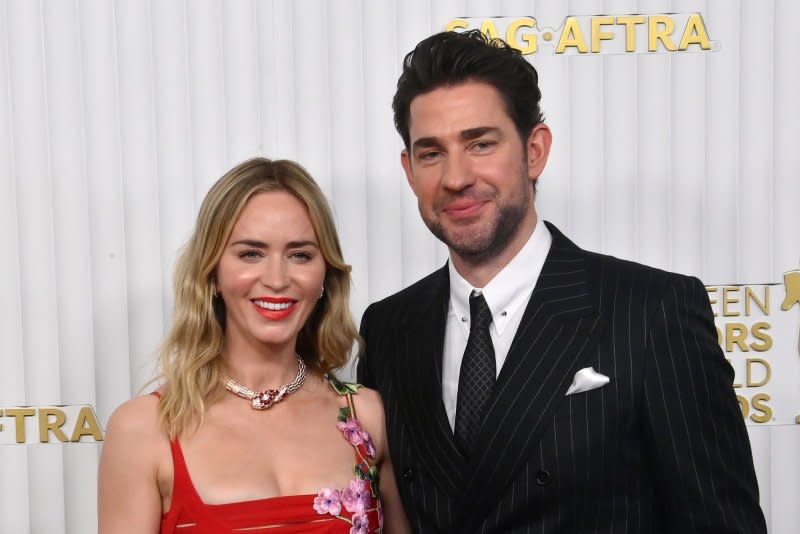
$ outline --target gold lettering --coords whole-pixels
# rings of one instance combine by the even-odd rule
[[[784,281],[783,279],[785,290],[785,297],[781,305],[781,310],[786,311],[788,310],[797,303],[800,303],[800,270],[795,270],[783,274]]]
[[[75,442],[79,442],[82,436],[93,436],[95,441],[103,441],[103,435],[92,408],[88,406],[85,406],[80,409],[70,441]]]
[[[758,393],[752,397],[752,404],[755,410],[761,411],[761,416],[754,413],[750,415],[750,419],[758,423],[765,423],[770,421],[773,416],[772,408],[765,403],[772,398],[766,393]]]
[[[686,50],[690,44],[699,44],[702,50],[711,50],[710,41],[701,15],[697,13],[690,15],[679,45],[679,50]]]
[[[15,418],[16,434],[16,443],[25,443],[26,436],[25,435],[25,423],[24,418],[36,415],[34,408],[11,408],[6,410],[6,416]]]
[[[749,402],[746,397],[740,395],[736,395],[738,402],[739,402],[743,417],[747,418],[749,414]]]
[[[565,21],[565,25],[556,48],[556,53],[563,53],[567,46],[577,48],[579,52],[586,53],[588,49],[582,32],[578,24],[578,20],[574,17],[567,17]]]
[[[593,16],[591,19],[591,39],[592,41],[591,50],[594,54],[600,52],[600,44],[601,40],[612,40],[614,36],[614,32],[603,31],[602,27],[614,24],[614,17],[610,16]]]
[[[52,432],[59,441],[64,442],[68,441],[67,437],[61,429],[66,420],[66,415],[62,410],[57,408],[44,407],[39,409],[39,438],[41,443],[49,443],[49,433]],[[55,417],[54,421],[49,420],[50,416]]]
[[[483,23],[481,27],[481,32],[483,33],[491,39],[496,39],[500,37],[493,19],[486,19]]]
[[[765,332],[765,331],[770,329],[771,325],[765,322],[758,322],[753,325],[751,329],[752,335],[763,343],[758,343],[754,342],[750,344],[750,348],[758,352],[766,352],[772,347],[773,341],[770,335]]]
[[[712,296],[712,293],[716,293],[718,288],[716,287],[708,287],[706,288],[708,295],[709,293],[709,301],[712,307],[714,317],[715,317],[719,316],[714,306],[717,302],[716,295]]]
[[[635,26],[638,24],[644,24],[646,21],[646,17],[641,15],[628,15],[617,17],[617,24],[625,24],[626,44],[626,52],[635,52],[636,40]]]
[[[520,28],[534,28],[536,24],[536,20],[529,17],[524,17],[513,20],[507,29],[506,40],[510,46],[519,50],[524,55],[535,53],[537,50],[537,37],[535,33],[527,32],[521,32],[520,37],[528,46],[523,46],[517,38],[517,34]]]
[[[445,31],[455,31],[458,29],[468,29],[469,25],[468,21],[460,18],[457,18],[450,21],[445,27]]]
[[[746,343],[747,331],[746,325],[737,322],[725,323],[726,331],[726,343],[725,341],[726,348],[726,352],[733,352],[733,345],[736,344],[742,352],[748,352],[749,348]]]
[[[742,386],[742,384],[738,384],[735,382],[735,378],[734,376],[733,388],[741,388]],[[730,358],[726,358],[727,363],[733,368],[733,366],[732,362]]]
[[[741,288],[733,286],[735,287],[724,287],[722,291],[722,304],[723,316],[728,317],[735,316],[739,316],[742,314],[738,311],[729,311],[728,308],[729,304],[739,303],[740,302],[738,298],[729,297],[729,293],[738,293]]]
[[[751,302],[754,302],[764,315],[769,315],[770,299],[769,286],[764,285],[764,296],[763,300],[759,300],[752,288],[749,286],[745,287],[744,301],[745,303],[745,316],[751,316]]]
[[[720,345],[721,346],[723,341],[722,338],[722,333],[721,329],[717,326],[715,324],[716,333],[717,331],[718,345]]]
[[[670,51],[675,51],[676,47],[670,37],[674,30],[674,23],[670,17],[665,15],[653,15],[649,17],[648,38],[648,51],[655,52],[658,48],[658,41],[660,40],[665,48]]]
[[[769,364],[766,360],[759,358],[748,358],[746,361],[746,381],[747,387],[760,387],[766,384],[771,379],[771,368]],[[759,382],[755,381],[753,378],[752,365],[756,363],[761,364],[765,370],[763,379]]]

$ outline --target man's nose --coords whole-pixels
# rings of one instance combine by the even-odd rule
[[[451,152],[447,158],[443,170],[442,184],[446,188],[455,191],[460,191],[474,184],[475,178],[471,163],[468,156],[464,154],[456,152]]]

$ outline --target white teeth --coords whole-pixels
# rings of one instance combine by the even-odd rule
[[[252,302],[254,302],[258,307],[269,310],[274,311],[278,311],[288,309],[292,304],[292,302],[277,303],[273,303],[262,301],[256,300]]]

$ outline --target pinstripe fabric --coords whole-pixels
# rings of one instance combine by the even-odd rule
[[[580,250],[551,225],[553,244],[490,400],[486,424],[477,440],[477,453],[466,461],[455,446],[441,398],[441,357],[449,292],[447,268],[441,269],[399,293],[368,307],[361,324],[366,347],[358,366],[359,381],[380,391],[386,407],[390,448],[403,501],[415,532],[551,533],[766,532],[747,435],[732,387],[733,373],[719,349],[706,293],[699,280]],[[576,371],[589,366],[612,379],[605,387],[564,397]]]

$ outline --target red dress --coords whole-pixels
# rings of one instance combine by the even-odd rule
[[[220,504],[205,504],[193,486],[178,439],[170,442],[174,468],[173,491],[170,509],[162,515],[161,533],[198,534],[224,533],[271,534],[316,533],[323,534],[364,534],[382,532],[382,514],[378,488],[378,472],[374,464],[375,450],[370,437],[357,420],[352,397],[359,386],[340,382],[329,376],[330,385],[340,394],[347,398],[347,407],[340,408],[337,426],[355,449],[356,465],[354,471],[356,475],[345,488],[323,488],[316,494],[281,496],[257,500]]]

